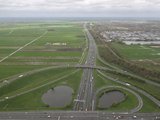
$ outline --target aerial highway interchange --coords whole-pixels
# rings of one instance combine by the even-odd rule
[[[74,45],[70,45],[70,48],[61,49],[56,46],[57,51],[62,54],[64,54],[60,52],[67,51],[71,52],[68,56],[64,55],[60,56],[56,55],[57,59],[54,66],[50,61],[52,60],[50,56],[47,58],[49,62],[45,65],[45,56],[38,57],[40,61],[34,63],[39,65],[36,69],[32,69],[24,71],[20,73],[14,74],[0,79],[0,90],[4,90],[9,88],[9,85],[19,80],[23,81],[23,78],[34,75],[39,73],[43,74],[44,71],[55,69],[55,75],[57,70],[62,69],[70,70],[67,74],[63,73],[63,72],[55,77],[53,82],[52,80],[36,84],[35,80],[35,86],[31,87],[27,82],[29,89],[25,89],[25,85],[20,88],[13,85],[14,88],[5,95],[5,93],[1,91],[0,95],[0,104],[2,108],[0,114],[0,120],[16,120],[39,120],[43,119],[60,120],[109,120],[121,119],[124,120],[130,120],[134,119],[139,120],[160,120],[160,113],[159,115],[160,108],[160,99],[155,95],[153,95],[144,89],[141,88],[128,82],[124,82],[122,78],[117,78],[111,76],[104,72],[114,73],[125,76],[129,78],[137,79],[144,82],[145,84],[150,85],[156,89],[160,88],[160,84],[153,80],[148,79],[136,74],[133,72],[127,71],[122,68],[112,64],[110,64],[100,57],[99,52],[96,41],[94,37],[90,31],[92,28],[92,24],[88,22],[83,22],[85,23],[81,24],[83,31],[85,38],[82,38],[88,42],[84,49],[84,43],[79,46],[77,43],[75,47],[82,47],[84,50],[82,58],[79,54],[79,49],[71,48]],[[9,109],[9,101],[13,101],[12,105],[17,98],[22,99],[19,97],[23,96],[28,95],[32,92],[43,88],[52,84],[54,85],[43,89],[46,91],[48,88],[55,87],[59,81],[59,85],[66,85],[69,83],[60,82],[66,79],[70,76],[78,73],[81,77],[75,89],[77,89],[72,100],[72,105],[69,106],[69,110],[57,109],[47,109],[46,105],[41,111],[37,111],[38,109],[21,109],[15,109],[13,108]],[[126,91],[133,95],[137,101],[133,108],[124,110],[114,111],[105,111],[108,109],[100,109],[97,107],[98,103],[98,94],[105,89],[112,90],[119,90]],[[41,43],[33,44],[40,40],[47,35],[49,36],[52,32],[57,31],[50,28],[48,31],[41,31],[42,34],[38,37],[34,39],[23,45],[17,49],[17,48],[6,56],[3,57],[2,56],[0,62],[2,66],[4,62],[6,65],[15,62],[15,66],[17,63],[12,60],[16,59],[21,58],[21,60],[28,57],[29,55],[24,52],[36,51],[36,49],[42,49],[41,46],[37,46]],[[97,82],[95,75],[95,70],[102,80],[108,80],[116,84],[114,85],[107,85],[100,88],[95,87]],[[146,98],[152,104],[157,107],[154,112],[147,111],[144,113],[140,111],[148,103],[143,99]],[[27,64],[33,64],[29,59],[21,61]],[[64,61],[67,57],[71,59],[68,63]],[[20,55],[19,51],[20,52],[25,53],[27,56]],[[47,48],[53,47],[49,42]],[[60,59],[62,60],[62,64],[57,64]],[[74,49],[75,55],[71,58],[73,53],[72,49]],[[77,63],[78,59],[83,62]],[[60,26],[65,29],[67,26]],[[73,27],[69,24],[67,27]],[[81,37],[78,33],[77,36],[81,38]],[[13,30],[10,34],[14,34]],[[34,60],[36,61],[36,58],[31,59]],[[100,65],[97,60],[101,62]],[[47,27],[48,30],[50,23]],[[34,48],[34,44],[36,47],[38,48]],[[64,47],[62,44],[60,47]],[[87,59],[81,59],[85,57]],[[11,61],[7,60],[11,58]],[[71,84],[67,86],[72,86]],[[9,111],[11,110],[14,111],[14,112]],[[43,64],[43,67],[40,65]],[[40,51],[43,53],[44,51]],[[47,52],[50,50],[46,50]]]

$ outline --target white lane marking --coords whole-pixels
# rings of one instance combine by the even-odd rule
[[[92,111],[94,111],[94,99],[92,102]]]
[[[58,116],[58,120],[60,120],[60,116]]]
[[[44,36],[47,32],[48,31],[45,32],[40,36],[36,38],[30,42],[19,48],[15,51],[7,56],[0,60],[0,63],[7,59],[8,58],[16,53],[21,50],[25,47],[31,44]]]

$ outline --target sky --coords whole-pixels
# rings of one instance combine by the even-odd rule
[[[160,0],[0,0],[0,17],[160,17]]]

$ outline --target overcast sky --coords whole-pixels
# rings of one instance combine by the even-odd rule
[[[56,17],[105,17],[160,17],[160,0],[0,0],[0,17]]]

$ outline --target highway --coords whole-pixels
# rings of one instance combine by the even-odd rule
[[[124,120],[159,120],[160,118],[160,113],[136,113],[132,114],[120,113],[110,113],[94,111],[75,111],[36,111],[38,112],[34,111],[36,112],[1,112],[0,115],[0,120],[119,120],[117,119]]]
[[[93,73],[92,73],[94,69],[100,70],[99,71],[100,74],[101,74],[108,79],[109,79],[115,82],[119,83],[123,85],[126,85],[126,83],[121,81],[118,81],[108,76],[107,76],[101,72],[100,71],[111,71],[113,72],[114,70],[107,68],[96,66],[82,65],[78,65],[74,66],[70,65],[71,66],[65,65],[67,66],[56,66],[48,67],[24,73],[23,75],[24,75],[23,77],[34,74],[38,72],[43,71],[50,69],[59,68],[67,68],[65,67],[74,68],[80,68],[84,70],[83,77],[81,78],[83,78],[80,84],[80,89],[82,92],[78,91],[77,101],[75,101],[75,103],[74,110],[87,110],[85,106],[85,109],[83,108],[84,104],[86,106],[88,106],[91,108],[88,110],[94,110],[95,104],[94,106],[95,102],[93,95],[94,97],[94,92],[95,92],[93,87],[94,85],[93,78],[90,77],[91,76],[93,77]],[[139,92],[147,97],[156,104],[158,105],[156,106],[160,106],[160,101],[155,98],[148,93],[134,86],[127,86],[134,90]],[[36,89],[40,88],[41,86],[38,87],[30,90],[12,96],[8,96],[8,99],[10,99],[27,93],[35,90]],[[17,76],[10,77],[10,79],[6,79],[10,82],[8,84],[14,81],[15,80],[19,79],[19,75],[15,75]],[[88,99],[87,97],[89,96],[85,96],[85,99],[87,99],[88,105],[87,105],[84,103],[85,101],[83,98],[85,93],[85,89],[87,91],[89,95],[91,95]],[[4,86],[6,84],[0,84],[0,87]],[[0,99],[0,101],[4,101],[6,99],[4,98],[5,99]],[[90,78],[85,79],[85,77],[89,77]],[[51,83],[46,83],[46,85],[50,84]],[[56,80],[62,80],[60,79],[62,78],[58,79]],[[63,78],[66,76],[61,77]],[[71,73],[72,74],[76,72]],[[92,102],[92,103],[90,102],[91,100]],[[80,107],[80,109],[77,108]],[[89,71],[90,73],[87,72]],[[90,74],[89,76],[87,75]],[[88,79],[88,81],[86,80]]]
[[[102,112],[94,111],[96,102],[95,99],[96,92],[94,88],[94,69],[98,70],[101,75],[106,78],[118,83],[122,85],[126,85],[126,83],[121,81],[118,81],[102,73],[101,71],[112,71],[119,72],[123,74],[130,75],[130,74],[118,69],[107,68],[99,66],[96,66],[96,60],[97,50],[95,42],[92,36],[88,30],[85,23],[84,27],[87,39],[89,43],[88,46],[88,56],[87,56],[85,64],[81,65],[69,65],[59,66],[57,67],[63,68],[69,67],[70,68],[81,68],[83,69],[83,73],[80,84],[76,99],[74,101],[73,111],[42,111],[22,112],[0,112],[0,120],[52,120],[114,120],[118,119],[125,120],[160,120],[160,113],[133,113],[139,111],[143,105],[143,102],[141,98],[135,91],[142,94],[146,96],[159,106],[160,106],[160,101],[159,101],[149,94],[142,90],[134,86],[126,86],[131,89],[126,89],[127,90],[133,93],[137,98],[139,102],[138,106],[129,111],[130,112],[116,113]],[[56,67],[54,66],[31,71],[24,74],[23,73],[23,77],[45,70],[56,68]],[[11,82],[12,82],[20,78],[16,75],[6,79]],[[69,75],[66,75],[61,78],[57,79],[57,81],[60,80]],[[4,87],[3,82],[2,84],[1,82],[0,87]],[[153,85],[154,85],[154,83],[150,83],[151,82],[145,81]],[[47,85],[51,83],[46,83],[46,85]],[[18,96],[22,94],[26,93],[22,93],[18,95]],[[15,97],[17,96],[13,96],[10,98]],[[29,90],[28,92],[29,92],[33,90]],[[122,89],[125,89],[125,88],[122,87]],[[4,101],[3,99],[0,101]]]
[[[93,69],[88,68],[83,70],[83,73],[79,89],[77,97],[75,100],[75,102],[73,110],[78,111],[89,111],[94,110],[94,89],[93,85],[94,87],[94,82]],[[84,27],[87,39],[89,43],[88,46],[88,55],[86,59],[85,65],[83,66],[88,66],[93,67],[95,66],[96,58],[96,53],[97,51],[95,42],[92,36],[88,30],[86,26],[88,24],[84,24]]]

